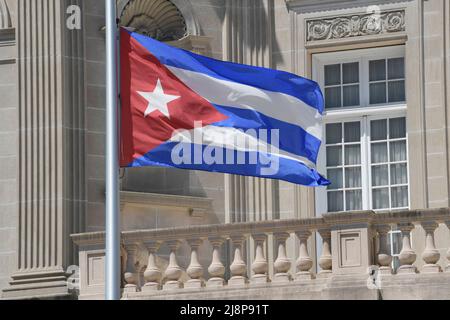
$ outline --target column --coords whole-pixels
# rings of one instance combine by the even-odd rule
[[[185,288],[200,288],[204,286],[204,282],[202,278],[203,274],[203,268],[199,262],[198,257],[198,250],[199,246],[203,243],[203,239],[188,239],[187,241],[191,249],[191,257],[190,264],[186,271],[191,280],[186,281]]]
[[[125,249],[127,254],[126,257],[126,269],[124,275],[124,279],[126,283],[124,290],[124,292],[137,292],[138,288],[139,280],[139,270],[137,264],[137,252],[139,247],[139,243],[125,243]]]
[[[296,281],[311,280],[313,277],[310,271],[313,265],[313,261],[309,255],[307,246],[307,242],[312,233],[308,230],[302,230],[304,231],[295,232],[300,242],[299,252],[299,256],[296,263],[298,270],[296,277]]]
[[[329,229],[323,229],[318,231],[322,238],[322,251],[321,256],[319,259],[319,266],[321,267],[321,271],[318,273],[318,277],[327,277],[331,275],[332,271],[332,264],[331,241],[331,230]]]
[[[159,241],[148,241],[143,243],[147,249],[148,253],[148,260],[147,267],[144,273],[144,278],[146,282],[142,288],[142,292],[149,291],[161,290],[161,283],[162,273],[160,269],[157,265],[156,258],[156,253],[162,243]]]
[[[289,273],[291,266],[291,260],[287,257],[286,248],[286,240],[290,237],[289,233],[284,232],[282,233],[274,233],[274,237],[278,248],[278,253],[277,258],[274,263],[274,268],[275,274],[273,280],[275,282],[288,282],[291,280],[291,276]]]
[[[388,234],[391,229],[390,225],[377,225],[376,227],[379,237],[379,248],[377,258],[378,263],[380,267],[379,270],[380,274],[392,274],[392,269],[391,265],[392,261],[392,257],[390,254],[390,248],[387,247],[388,241]]]
[[[183,288],[183,283],[180,281],[183,271],[177,262],[176,253],[182,241],[176,240],[172,240],[167,242],[170,249],[169,264],[165,272],[165,277],[168,279],[164,285],[164,290],[168,290],[177,289]]]
[[[416,272],[416,268],[413,264],[416,259],[416,254],[411,247],[410,236],[410,232],[414,229],[414,225],[410,223],[403,223],[398,225],[399,230],[401,230],[402,236],[402,249],[399,255],[400,264],[401,264],[397,272],[399,274],[410,274]]]
[[[233,245],[234,253],[234,259],[230,267],[231,276],[232,276],[228,282],[228,285],[233,286],[241,285],[245,285],[247,282],[246,271],[247,273],[247,266],[243,258],[243,246],[246,238],[242,235],[231,235],[231,241]]]
[[[224,285],[224,281],[225,267],[221,261],[220,252],[221,247],[224,242],[224,238],[220,237],[213,237],[208,239],[213,247],[212,261],[210,267],[209,265],[208,271],[211,276],[207,283],[207,286],[215,287]]]
[[[450,272],[450,246],[446,254],[446,256],[448,263],[445,269],[445,272]],[[450,231],[450,220],[446,220],[448,221],[445,221],[445,223],[449,231]]]
[[[423,222],[421,224],[424,229],[426,233],[426,240],[425,249],[422,255],[422,259],[427,263],[423,266],[422,273],[437,273],[442,271],[440,266],[436,263],[440,260],[440,252],[436,249],[435,244],[434,235],[435,231],[438,226],[437,222],[431,221]]]
[[[255,246],[255,257],[254,261],[252,265],[252,269],[254,273],[251,280],[252,283],[265,283],[270,281],[267,274],[268,270],[268,264],[264,252],[264,244],[267,239],[267,234],[255,234],[251,236],[254,238]]]

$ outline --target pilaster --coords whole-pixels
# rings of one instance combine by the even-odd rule
[[[81,6],[82,0],[17,0],[17,38],[18,58],[19,115],[19,210],[17,271],[13,274],[10,286],[3,291],[3,298],[55,297],[68,295],[66,276],[66,267],[76,263],[76,256],[69,238],[70,234],[82,231],[84,223],[83,218],[85,202],[84,169],[84,93],[83,89],[84,75],[82,30],[67,30],[65,18],[67,5],[75,4]]]

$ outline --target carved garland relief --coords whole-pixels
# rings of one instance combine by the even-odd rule
[[[337,17],[325,19],[319,19],[307,21],[307,41],[329,40],[371,35],[399,32],[405,31],[405,12],[401,10],[375,14],[353,15],[349,16]]]

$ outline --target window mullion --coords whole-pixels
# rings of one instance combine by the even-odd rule
[[[392,194],[391,185],[391,167],[390,162],[391,158],[390,149],[390,118],[387,118],[387,126],[386,124],[387,130],[387,151],[388,171],[388,182],[389,188],[388,186],[389,205],[389,209],[392,209],[392,205],[391,192]]]
[[[343,201],[343,205],[344,211],[347,211],[346,202],[346,172],[345,167],[346,169],[345,162],[345,128],[345,122],[342,122],[342,129],[341,127],[342,133],[342,141],[341,139],[342,145],[342,178],[343,176],[342,185]]]
[[[368,149],[367,145],[368,141],[368,124],[367,126],[368,121],[367,116],[364,116],[361,121],[362,132],[361,143],[362,160],[361,167],[363,195],[363,209],[366,210],[370,209],[369,195],[369,191],[371,183],[370,182],[369,169],[370,165],[368,165],[369,161],[368,156]]]

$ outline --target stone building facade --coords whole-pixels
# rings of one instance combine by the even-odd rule
[[[314,190],[284,182],[203,172],[150,168],[121,169],[121,203],[122,231],[129,232],[191,226],[219,225],[245,225],[255,227],[278,221],[316,221],[331,212],[349,212],[345,225],[364,224],[381,218],[360,218],[358,212],[374,212],[389,217],[400,211],[398,224],[388,222],[387,239],[386,255],[393,256],[392,268],[405,263],[398,256],[409,237],[409,210],[449,208],[450,178],[450,4],[444,0],[117,0],[120,23],[173,45],[218,59],[288,71],[316,80],[323,88],[327,106],[324,128],[325,143],[318,164],[319,169],[335,182],[331,187]],[[103,275],[85,275],[94,269],[102,270],[102,232],[104,228],[105,61],[104,0],[0,0],[0,287],[4,298],[75,297],[68,284],[69,266],[80,266],[81,283],[89,278],[93,285],[86,284],[85,297],[99,297]],[[439,265],[444,271],[450,238],[446,224],[450,217],[438,214],[431,224],[418,224],[412,232],[411,241],[418,258],[411,262],[418,270],[425,264]],[[209,264],[211,247],[227,265],[233,261],[232,247],[239,243],[230,238],[217,241],[209,237],[208,248],[188,241],[165,244],[157,264],[166,267],[175,250],[179,250],[179,264],[186,269],[192,256],[189,248],[199,248],[199,261],[206,269]],[[319,232],[313,236],[289,238],[284,250],[292,261],[307,247],[312,258],[310,269],[318,273],[328,268],[318,262],[328,238]],[[242,249],[244,260],[254,263],[263,247],[267,261],[279,257],[281,252],[269,244],[284,238],[270,232],[262,240],[248,241]],[[435,262],[423,261],[420,256],[434,231],[435,248],[440,254]],[[74,4],[81,9],[81,29],[68,29],[67,22]],[[262,274],[276,275],[283,268],[271,263]],[[370,265],[371,244],[365,244],[367,258],[362,266]],[[219,277],[228,280],[234,273],[227,268]],[[248,267],[248,277],[260,273]],[[126,257],[138,252],[124,248]],[[304,292],[297,297],[318,297]],[[297,272],[290,264],[286,271]],[[364,239],[373,238],[363,232]]]

